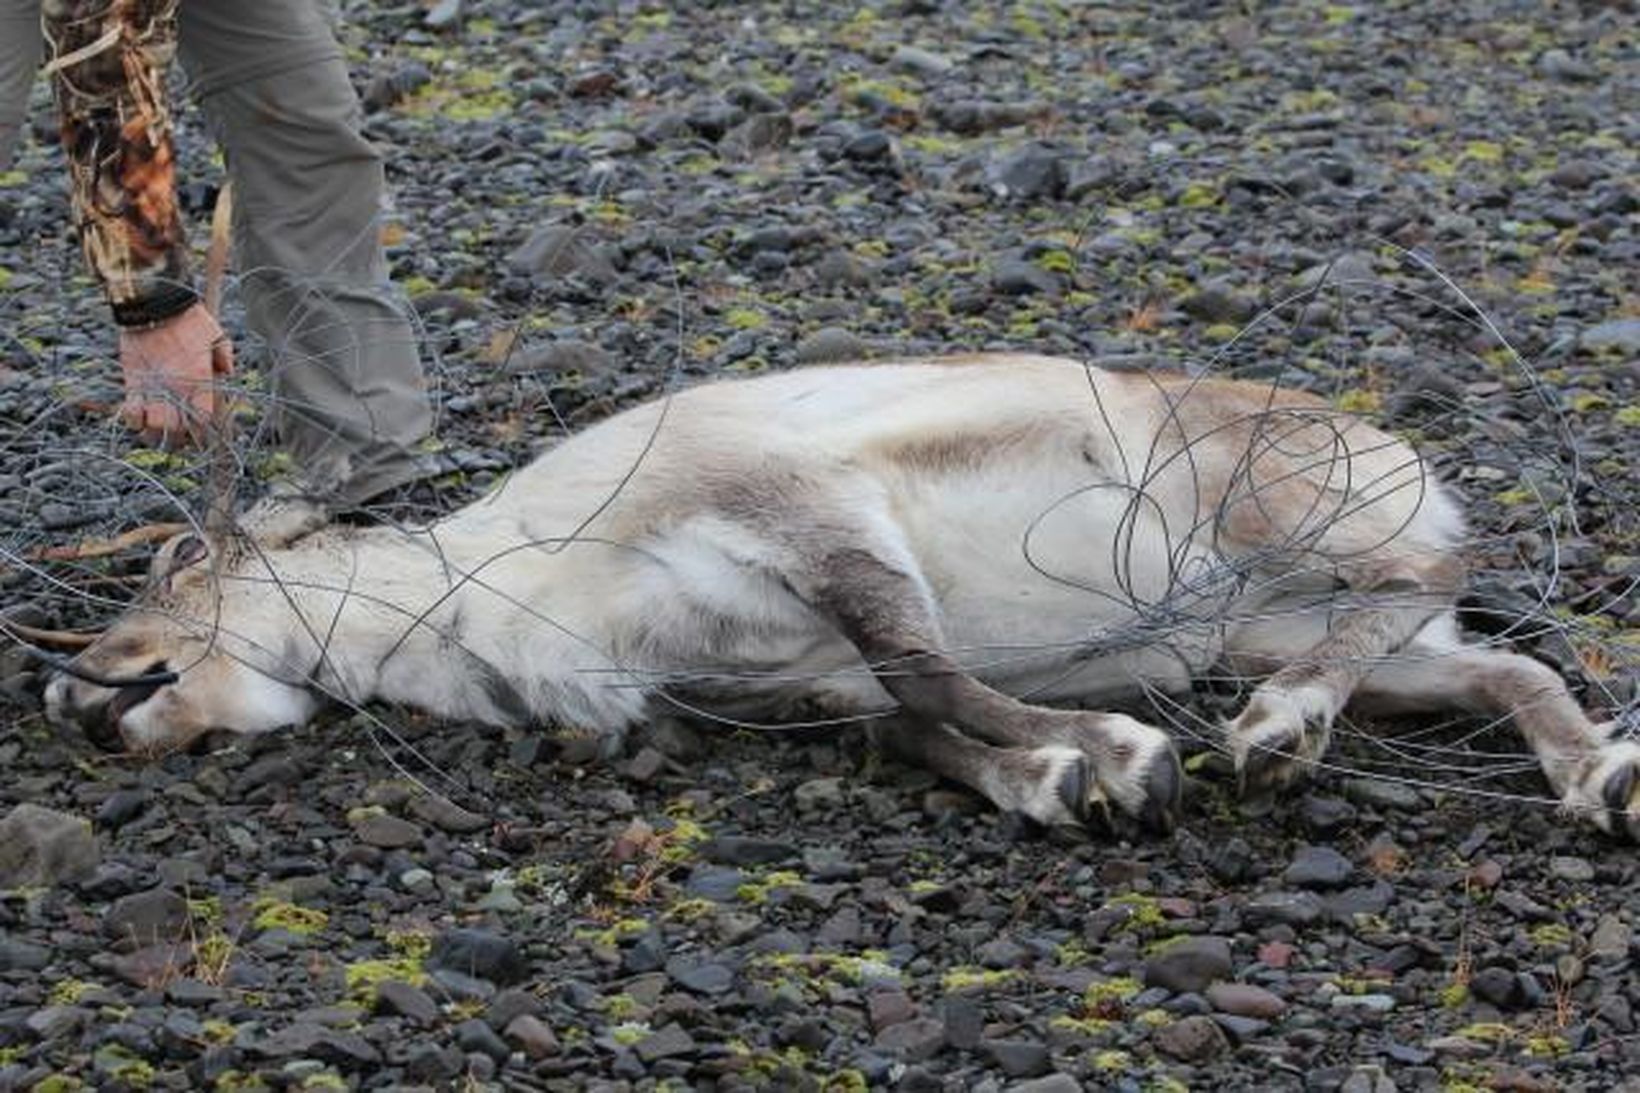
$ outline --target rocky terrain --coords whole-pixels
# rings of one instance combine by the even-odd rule
[[[1043,835],[949,787],[881,760],[854,734],[757,733],[663,724],[610,764],[551,734],[438,724],[399,709],[344,712],[310,729],[142,765],[105,755],[40,715],[41,666],[11,645],[0,661],[0,1089],[320,1089],[1319,1090],[1638,1089],[1640,857],[1562,818],[1514,739],[1461,724],[1401,726],[1385,742],[1345,725],[1335,768],[1263,812],[1239,804],[1221,758],[1189,738],[1189,815],[1176,837]],[[1067,353],[1121,367],[1226,372],[1315,390],[1414,439],[1465,498],[1475,529],[1467,625],[1555,664],[1591,710],[1633,723],[1640,676],[1640,302],[1639,63],[1632,3],[1156,5],[908,0],[798,4],[440,0],[435,5],[344,3],[345,40],[397,203],[384,232],[436,381],[448,500],[475,497],[542,445],[637,398],[705,378],[845,359],[1003,346]],[[43,108],[34,139],[0,182],[0,590],[8,620],[64,629],[97,625],[135,591],[144,548],[46,561],[41,553],[179,517],[204,477],[193,457],[139,449],[106,419],[118,396],[111,337],[69,233],[63,173]],[[275,354],[242,340],[247,498],[283,468],[257,426]],[[183,115],[184,201],[202,229],[221,177],[196,115]],[[1193,716],[1222,717],[1236,696],[1204,692]]]

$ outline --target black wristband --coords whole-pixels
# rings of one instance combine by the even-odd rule
[[[138,299],[116,303],[112,307],[114,321],[121,327],[139,327],[156,325],[177,316],[198,302],[199,296],[193,289],[185,285],[172,282],[163,284],[148,294]]]

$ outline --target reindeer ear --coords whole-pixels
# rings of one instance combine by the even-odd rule
[[[328,514],[324,507],[314,501],[296,496],[271,495],[263,498],[241,517],[238,523],[238,530],[264,550],[278,549],[288,546],[324,526],[328,521]]]

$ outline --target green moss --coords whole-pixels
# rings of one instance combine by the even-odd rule
[[[1357,388],[1344,391],[1335,397],[1334,404],[1341,411],[1358,414],[1378,413],[1382,407],[1382,398],[1380,394],[1370,390]]]
[[[277,929],[301,936],[308,936],[322,931],[328,926],[328,915],[322,911],[263,896],[253,903],[253,927],[262,931]]]
[[[1468,1002],[1470,996],[1467,984],[1456,982],[1452,982],[1443,987],[1438,993],[1438,1000],[1443,1007],[1450,1009],[1459,1008]]]
[[[1503,146],[1495,142],[1483,140],[1473,140],[1466,143],[1460,159],[1489,164],[1500,163],[1505,155]]]
[[[1535,944],[1542,948],[1564,948],[1570,945],[1575,936],[1572,930],[1563,924],[1557,923],[1544,923],[1532,928],[1529,934]]]
[[[1204,183],[1190,183],[1184,190],[1177,199],[1177,205],[1182,208],[1205,208],[1217,205],[1220,201],[1220,195],[1216,186]]]
[[[1457,1030],[1456,1035],[1462,1038],[1481,1043],[1504,1044],[1514,1039],[1515,1031],[1511,1026],[1498,1022],[1483,1022],[1467,1025]]]
[[[1127,1070],[1131,1064],[1131,1059],[1127,1052],[1115,1049],[1098,1052],[1093,1059],[1093,1065],[1096,1070],[1107,1073],[1117,1073]]]
[[[398,957],[399,958],[360,961],[344,966],[345,983],[349,995],[362,1006],[371,1007],[375,1004],[378,988],[382,983],[397,981],[419,986],[426,983],[428,978],[420,958]]]
[[[219,1093],[269,1093],[270,1087],[254,1072],[249,1074],[236,1070],[228,1070],[217,1076],[213,1088]]]
[[[1627,427],[1640,428],[1640,404],[1631,404],[1621,408],[1614,414],[1612,419],[1614,423]]]
[[[1094,1017],[1076,1017],[1061,1014],[1054,1017],[1049,1021],[1049,1028],[1063,1032],[1080,1035],[1092,1036],[1109,1029],[1114,1023],[1109,1019]]]
[[[646,1038],[651,1034],[651,1029],[646,1023],[638,1022],[624,1022],[611,1028],[610,1035],[614,1042],[623,1046],[632,1046]]]
[[[1160,929],[1166,922],[1158,902],[1155,898],[1137,893],[1126,893],[1112,898],[1105,903],[1104,908],[1125,908],[1128,913],[1126,920],[1119,926],[1119,930],[1133,930]]]
[[[1094,982],[1087,987],[1083,996],[1084,1004],[1091,1009],[1103,1003],[1116,1002],[1124,1002],[1138,994],[1142,986],[1136,978],[1124,976]]]
[[[1570,1049],[1569,1043],[1565,1037],[1553,1034],[1540,1034],[1529,1037],[1523,1050],[1526,1055],[1535,1058],[1558,1058],[1568,1053]]]
[[[736,894],[738,899],[754,905],[761,905],[767,902],[770,892],[777,888],[794,887],[802,884],[802,879],[797,873],[789,871],[776,871],[746,882],[737,887]]]
[[[89,991],[96,988],[94,984],[76,979],[71,978],[58,981],[52,988],[47,997],[52,1005],[74,1005]]]
[[[1512,507],[1528,504],[1537,500],[1537,495],[1534,491],[1524,488],[1513,488],[1498,492],[1494,498],[1499,504]]]
[[[959,993],[969,991],[988,990],[1019,978],[1019,972],[1011,969],[985,969],[973,966],[960,966],[948,970],[941,978],[941,984],[946,993]]]
[[[821,1080],[821,1093],[865,1093],[869,1088],[869,1082],[861,1071],[854,1069],[846,1069],[829,1074]]]
[[[730,308],[725,314],[724,321],[730,328],[742,331],[758,329],[766,325],[767,319],[761,312],[751,308],[743,307]]]
[[[1234,339],[1240,332],[1240,328],[1234,324],[1226,323],[1216,323],[1207,327],[1203,332],[1203,336],[1211,341],[1226,342]]]
[[[1172,1023],[1173,1019],[1171,1015],[1162,1009],[1152,1008],[1141,1012],[1133,1019],[1140,1025],[1151,1028],[1158,1028]]]
[[[84,1088],[84,1084],[75,1076],[59,1073],[54,1073],[41,1080],[33,1086],[33,1093],[77,1093]]]
[[[1611,402],[1604,395],[1593,393],[1583,393],[1573,397],[1570,401],[1571,409],[1578,414],[1588,413],[1609,408]]]
[[[1069,275],[1074,274],[1077,264],[1074,255],[1065,250],[1052,250],[1041,253],[1035,260],[1036,265],[1045,271]]]
[[[303,1090],[327,1090],[345,1093],[350,1088],[347,1082],[341,1075],[329,1070],[307,1076],[298,1087]]]

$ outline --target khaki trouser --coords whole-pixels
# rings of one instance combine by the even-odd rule
[[[422,475],[414,450],[430,429],[431,419],[413,324],[401,294],[390,284],[380,241],[384,180],[380,153],[360,135],[361,111],[323,0],[184,0],[179,15],[179,51],[192,91],[225,155],[234,190],[235,263],[249,328],[265,341],[274,402],[269,417],[307,487],[350,504]],[[0,171],[11,163],[40,55],[39,0],[0,0]]]

